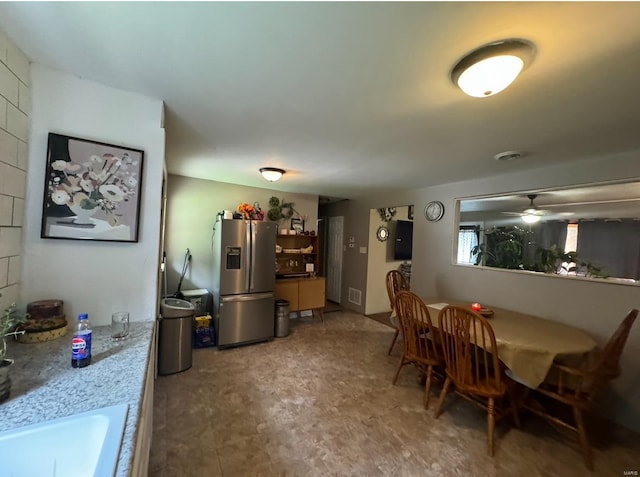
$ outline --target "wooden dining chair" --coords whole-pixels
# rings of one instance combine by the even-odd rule
[[[390,355],[396,342],[400,332],[400,326],[397,318],[397,314],[395,308],[395,302],[396,294],[401,290],[409,290],[409,285],[403,274],[397,270],[391,270],[386,275],[385,282],[391,310],[390,321],[392,325],[395,329],[395,333],[388,352],[388,355]]]
[[[525,398],[522,407],[554,424],[561,426],[577,433],[587,468],[593,471],[593,460],[582,413],[590,412],[594,409],[599,392],[606,384],[619,376],[621,372],[619,361],[631,329],[638,315],[638,309],[632,309],[627,315],[610,338],[603,351],[588,357],[583,364],[576,367],[567,366],[554,362],[546,380],[541,386],[534,391],[569,407],[573,412],[574,424],[570,423],[558,416],[547,411],[537,400]]]
[[[400,327],[402,332],[403,354],[393,380],[395,386],[401,370],[406,364],[412,364],[425,373],[426,377],[424,401],[425,410],[428,408],[432,378],[435,368],[440,367],[443,363],[439,347],[439,340],[437,336],[437,331],[433,325],[426,305],[418,296],[408,290],[401,290],[397,293],[395,305]]]
[[[438,319],[446,378],[435,415],[436,419],[441,415],[445,399],[450,386],[454,385],[456,393],[466,399],[479,405],[487,410],[488,454],[494,456],[494,434],[495,422],[509,413],[513,416],[516,426],[520,426],[518,412],[512,393],[512,381],[503,375],[503,367],[499,360],[494,332],[489,322],[483,317],[469,309],[456,306],[445,306],[439,313]],[[508,401],[508,405],[502,405],[504,400]]]

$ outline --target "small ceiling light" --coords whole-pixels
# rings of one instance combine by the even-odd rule
[[[494,95],[507,88],[530,63],[533,58],[535,51],[533,44],[528,41],[520,39],[507,39],[487,44],[465,55],[454,67],[451,72],[451,80],[466,94],[473,97],[486,97]]]
[[[518,159],[523,155],[520,152],[516,151],[506,151],[495,155],[493,158],[498,161],[509,161],[513,160]]]
[[[270,182],[274,182],[279,180],[286,171],[282,169],[269,167],[264,167],[259,169],[260,172],[265,179]]]

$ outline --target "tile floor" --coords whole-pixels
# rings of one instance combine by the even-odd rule
[[[220,351],[214,348],[194,350],[192,368],[186,372],[157,379],[155,386],[154,425],[149,475],[166,477],[305,476],[546,476],[624,475],[624,471],[640,470],[640,436],[617,428],[606,436],[601,434],[599,448],[595,450],[595,472],[586,471],[578,446],[533,416],[523,415],[523,429],[511,428],[508,421],[498,425],[495,458],[486,454],[486,413],[452,393],[441,417],[435,421],[433,414],[440,386],[436,383],[429,410],[422,408],[422,390],[416,369],[405,367],[396,386],[390,384],[400,356],[400,345],[390,357],[386,354],[393,332],[391,328],[361,315],[344,311],[325,314],[324,324],[309,317],[292,321],[290,336],[266,343]]]

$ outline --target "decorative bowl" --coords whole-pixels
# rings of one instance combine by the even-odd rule
[[[481,315],[486,318],[493,316],[494,312],[492,309],[483,307],[477,312]]]

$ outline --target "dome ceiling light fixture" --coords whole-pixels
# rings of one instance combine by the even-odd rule
[[[452,82],[456,85],[465,93],[470,96],[479,98],[492,96],[502,91],[510,85],[517,77],[531,62],[535,54],[535,48],[532,42],[521,39],[506,39],[486,44],[472,51],[459,60],[453,68],[450,75]]]
[[[264,167],[259,169],[260,172],[265,179],[270,182],[274,182],[279,180],[286,171],[282,169],[278,168],[268,167]]]
[[[526,214],[521,216],[521,217],[523,221],[524,222],[528,224],[533,224],[539,222],[541,218],[539,215],[531,214]]]

